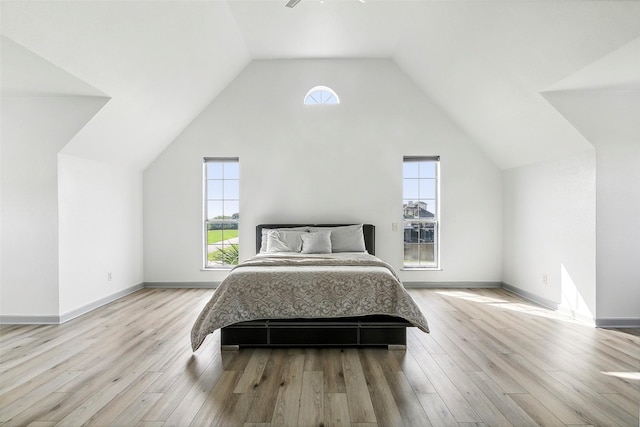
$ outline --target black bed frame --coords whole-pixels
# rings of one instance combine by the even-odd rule
[[[406,327],[412,326],[408,321],[397,317],[380,315],[358,317],[307,319],[268,319],[243,322],[221,328],[221,347],[226,348],[251,347],[301,347],[336,346],[340,347],[351,346],[385,346],[391,348],[406,348]],[[256,227],[256,252],[260,251],[262,240],[262,229],[288,228],[306,226],[329,227],[342,226],[351,224],[261,224]],[[375,226],[364,223],[363,228],[366,249],[370,254],[375,255]]]

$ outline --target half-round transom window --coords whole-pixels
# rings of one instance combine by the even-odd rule
[[[339,104],[340,102],[338,95],[331,88],[324,86],[316,86],[308,91],[304,99],[304,105],[329,104]]]

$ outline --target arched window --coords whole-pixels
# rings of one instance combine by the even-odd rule
[[[305,96],[304,101],[304,105],[331,104],[339,104],[340,102],[339,98],[335,91],[328,87],[324,86],[316,86],[309,90]]]

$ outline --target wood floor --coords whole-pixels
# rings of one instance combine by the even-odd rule
[[[638,426],[640,391],[640,337],[637,331],[602,330],[578,324],[498,289],[468,290],[410,290],[430,322],[431,334],[409,329],[407,350],[367,349],[245,349],[220,352],[219,331],[209,336],[200,350],[193,355],[189,341],[190,326],[213,291],[145,289],[60,326],[1,326],[0,423],[7,425],[186,426],[406,426]]]

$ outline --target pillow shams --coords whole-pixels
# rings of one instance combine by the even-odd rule
[[[275,231],[273,230],[282,231],[302,231],[306,232],[308,231],[308,227],[304,226],[305,227],[299,227],[283,228],[273,229],[263,228],[261,231],[261,245],[260,252],[262,253],[266,253],[267,251],[267,235],[269,231]]]
[[[283,252],[300,252],[302,249],[302,242],[301,235],[308,234],[306,231],[293,231],[269,230],[267,233],[266,253]]]
[[[332,253],[331,240],[331,231],[316,231],[318,232],[313,232],[301,234],[300,236],[302,240],[302,248],[301,253],[309,254],[320,253]]]
[[[344,252],[365,252],[366,248],[364,240],[363,228],[363,224],[359,224],[355,225],[334,227],[310,227],[310,231],[330,231],[331,235],[331,248],[333,253]]]

